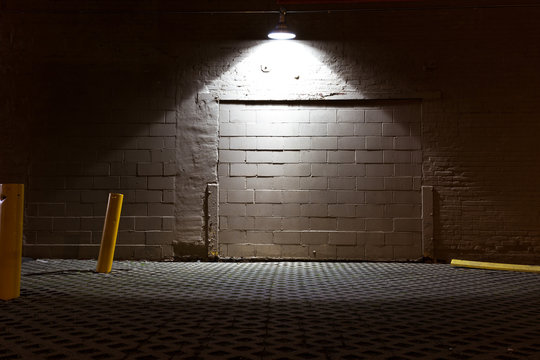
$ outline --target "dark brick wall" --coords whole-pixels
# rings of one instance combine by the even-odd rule
[[[25,254],[30,256],[91,257],[97,254],[108,192],[123,192],[125,199],[117,256],[124,258],[163,258],[201,253],[204,248],[204,193],[207,183],[217,180],[217,107],[211,98],[262,99],[266,85],[257,81],[256,70],[242,67],[275,19],[274,15],[190,15],[117,11],[127,4],[103,5],[86,14],[70,2],[3,1],[0,15],[0,120],[0,182],[24,182],[26,186]],[[298,15],[290,20],[300,36],[335,77],[315,70],[300,79],[283,100],[304,100],[339,93],[352,95],[382,94],[423,99],[423,185],[433,185],[436,191],[435,243],[437,258],[463,257],[539,263],[540,239],[540,192],[538,188],[540,149],[537,139],[540,134],[538,95],[540,91],[540,31],[538,6],[513,8],[455,9]],[[201,2],[201,7],[212,6],[212,2]],[[233,2],[236,8],[249,5]]]
[[[28,254],[46,254],[52,256],[94,256],[97,247],[78,248],[78,244],[100,244],[108,192],[119,192],[125,194],[118,244],[135,246],[120,246],[119,257],[144,256],[159,258],[172,255],[170,246],[167,253],[163,244],[171,243],[174,217],[175,134],[176,118],[174,103],[174,88],[166,89],[170,84],[169,72],[165,69],[146,71],[138,66],[133,69],[113,66],[106,69],[102,65],[72,66],[65,64],[42,64],[47,79],[33,79],[32,84],[36,93],[29,101],[33,105],[29,144],[30,153],[27,165],[27,184],[26,241]]]

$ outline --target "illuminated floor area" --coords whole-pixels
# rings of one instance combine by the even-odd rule
[[[0,303],[0,359],[348,359],[540,359],[540,274],[535,274],[453,268],[447,265],[382,263],[182,263],[116,262],[111,275],[94,274],[95,261],[55,260],[23,263],[22,292],[20,299]]]

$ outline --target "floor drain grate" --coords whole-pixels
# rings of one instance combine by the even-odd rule
[[[453,268],[447,265],[386,263],[165,263],[143,262],[116,262],[110,275],[94,273],[95,261],[69,260],[25,261],[23,269],[21,298],[0,303],[0,359],[171,359],[380,359],[387,360],[446,359],[540,359],[540,275]]]

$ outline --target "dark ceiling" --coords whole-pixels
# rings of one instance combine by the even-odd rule
[[[298,11],[314,11],[381,10],[420,9],[504,7],[533,7],[540,6],[540,0],[260,0],[256,1],[250,0],[196,0],[189,1],[167,0],[94,0],[83,1],[63,0],[0,0],[0,12],[76,12],[80,13],[89,12],[159,12],[163,13],[186,12],[253,12],[278,11],[280,7],[285,7],[289,12]]]

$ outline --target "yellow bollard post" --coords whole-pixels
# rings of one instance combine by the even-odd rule
[[[123,194],[110,193],[109,196],[105,220],[100,249],[96,270],[98,273],[108,273],[111,271],[113,260],[117,235],[123,199]]]
[[[21,264],[22,260],[22,238],[23,222],[24,200],[24,184],[0,184],[0,287],[0,299],[4,300],[8,300],[20,297]]]

